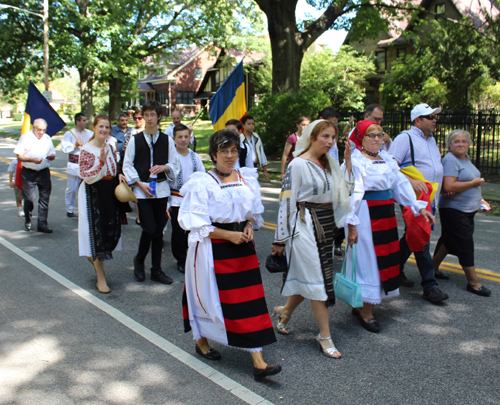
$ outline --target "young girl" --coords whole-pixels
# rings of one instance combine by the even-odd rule
[[[287,138],[281,161],[281,180],[283,180],[285,173],[286,168],[288,159],[289,159],[289,164],[293,159],[293,153],[295,150],[295,146],[302,133],[303,130],[309,125],[310,121],[307,117],[300,117],[297,121],[297,129],[296,133],[292,134]]]

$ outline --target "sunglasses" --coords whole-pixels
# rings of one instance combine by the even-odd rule
[[[432,120],[437,120],[437,115],[431,114],[432,115],[420,116],[419,118],[423,119]]]
[[[140,116],[138,117],[133,117],[134,122],[136,120],[141,120],[144,118]]]

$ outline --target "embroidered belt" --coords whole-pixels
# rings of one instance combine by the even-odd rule
[[[114,176],[105,176],[101,179],[104,180],[110,180],[114,179]]]
[[[248,221],[243,221],[243,222],[223,223],[211,223],[214,227],[230,231],[243,232],[244,229]]]
[[[325,233],[323,227],[319,221],[316,214],[315,210],[329,210],[333,211],[333,207],[331,203],[320,204],[316,203],[304,202],[298,202],[299,210],[299,216],[301,221],[305,223],[305,209],[307,208],[309,209],[317,231],[318,240],[326,242],[326,238]]]
[[[370,191],[365,191],[364,197],[363,198],[364,200],[375,201],[382,201],[392,199],[394,199],[392,190],[388,189],[390,190]]]
[[[171,192],[171,196],[173,196],[183,198],[183,197],[184,196],[180,195],[179,190],[177,190],[171,189],[170,192]]]
[[[79,155],[71,154],[69,154],[68,159],[68,160],[70,163],[74,163],[78,164],[79,160]]]
[[[160,183],[166,181],[166,178],[161,179],[153,178],[154,179],[148,178],[146,181],[146,183],[148,183],[154,180],[157,182],[155,183]]]

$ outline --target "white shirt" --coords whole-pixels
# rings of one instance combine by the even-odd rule
[[[174,137],[174,133],[173,132],[175,125],[172,123],[165,131],[164,133],[172,138]],[[193,145],[194,143],[194,135],[195,134],[191,133],[190,144]]]
[[[202,160],[198,154],[188,149],[189,153],[185,156],[177,153],[180,165],[180,171],[178,175],[174,181],[169,180],[169,184],[172,190],[180,191],[183,185],[186,184],[190,177],[194,172],[206,172]],[[179,207],[181,205],[183,198],[179,196],[172,195],[169,202],[169,206]]]
[[[134,166],[135,152],[135,136],[131,137],[126,150],[123,165],[123,173],[127,179],[129,185],[133,186],[134,193],[138,199],[155,198],[165,198],[170,196],[170,190],[169,181],[163,181],[156,184],[156,194],[152,197],[147,197],[140,187],[138,187],[135,183],[140,180],[139,175]],[[171,173],[166,172],[167,180],[173,181],[179,173],[180,167],[178,156],[173,140],[169,136],[168,140],[169,144],[169,153],[167,166]],[[149,146],[156,142],[159,136],[159,132],[156,132],[153,136],[145,132],[144,133],[145,139]]]
[[[38,158],[43,160],[39,165],[32,162],[22,162],[23,167],[37,171],[50,167],[50,161],[46,159],[47,156],[54,155],[56,152],[51,138],[45,133],[39,140],[33,132],[34,131],[29,131],[21,136],[14,150],[14,154],[24,156],[28,158]]]
[[[253,168],[254,166],[252,153],[250,153],[250,150],[245,146],[244,142],[240,142],[240,149],[246,149],[247,152],[245,160],[245,167]],[[240,164],[239,157],[236,161],[236,163],[233,168],[234,169],[240,169]]]
[[[82,130],[84,131],[79,131],[75,128],[70,131],[67,131],[64,135],[61,141],[61,149],[64,153],[76,155],[80,156],[81,149],[75,147],[76,139],[80,140],[84,145],[88,142],[93,135],[93,132],[87,129]],[[68,161],[67,168],[67,172],[69,175],[78,176],[78,163],[73,163]]]

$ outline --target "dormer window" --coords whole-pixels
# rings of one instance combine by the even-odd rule
[[[165,67],[160,67],[156,69],[156,74],[157,76],[161,76],[165,74]]]
[[[445,13],[446,7],[445,9],[445,4],[436,4],[435,9],[436,15],[444,15]]]

